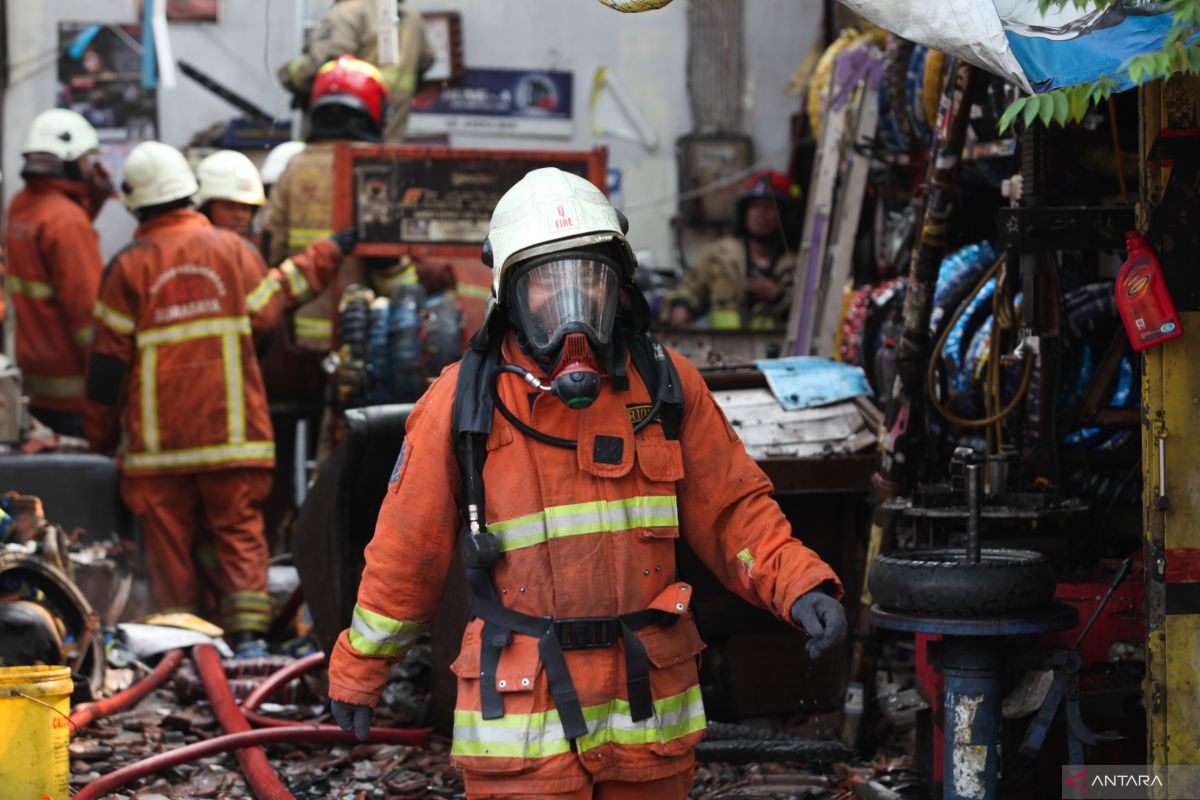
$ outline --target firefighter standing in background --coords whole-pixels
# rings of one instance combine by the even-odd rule
[[[257,210],[265,204],[264,186],[257,169],[245,154],[230,150],[220,150],[208,156],[199,163],[196,173],[199,188],[193,199],[193,206],[208,218],[215,227],[233,231],[249,241],[254,242],[253,220]]]
[[[309,36],[304,52],[279,69],[279,77],[284,87],[296,95],[308,98],[321,66],[344,55],[349,55],[379,66],[378,37],[374,0],[338,0]],[[411,103],[419,78],[434,62],[434,54],[426,36],[421,15],[398,2],[397,25],[399,40],[399,60],[397,64],[380,68],[387,88],[387,122],[382,137],[388,143],[401,143],[404,138]]]
[[[93,309],[103,268],[98,237],[91,223],[113,191],[110,173],[98,156],[99,140],[93,127],[79,114],[62,108],[41,113],[35,120],[22,147],[24,188],[14,197],[10,207],[6,234],[8,266],[7,287],[12,298],[16,329],[16,356],[30,400],[30,413],[57,432],[77,436],[83,436],[82,414],[85,376],[92,337]]]
[[[266,583],[268,554],[259,506],[270,487],[274,448],[266,398],[252,341],[275,323],[283,311],[325,285],[344,252],[353,247],[353,230],[316,243],[305,253],[269,271],[257,252],[236,234],[214,228],[206,218],[188,207],[198,184],[180,151],[158,142],[139,144],[126,160],[121,188],[126,205],[140,220],[132,243],[115,257],[105,272],[96,306],[97,335],[89,366],[85,418],[88,439],[94,450],[112,453],[120,443],[121,490],[128,507],[142,515],[154,597],[161,609],[195,609],[198,582],[191,555],[200,514],[212,534],[220,563],[221,612],[224,629],[242,656],[261,653],[270,618]]]
[[[721,238],[709,245],[695,264],[686,271],[679,287],[668,294],[669,311],[668,324],[675,328],[685,327],[705,313],[711,313],[711,328],[769,330],[785,325],[789,313],[798,255],[788,244],[801,190],[787,175],[765,170],[748,177],[736,201],[736,224],[733,236]]]
[[[363,738],[392,662],[402,658],[436,613],[459,540],[471,593],[471,615],[453,671],[459,676],[452,757],[464,774],[468,797],[685,798],[692,784],[694,749],[706,726],[695,659],[704,646],[689,610],[692,589],[676,578],[675,548],[680,535],[731,592],[812,634],[807,649],[814,658],[846,635],[840,583],[831,568],[798,540],[771,494],[771,483],[751,459],[691,363],[663,348],[645,331],[649,309],[633,281],[636,265],[622,219],[599,190],[582,178],[551,168],[531,171],[502,197],[494,211],[484,259],[493,265],[495,302],[463,361],[448,368],[415,406],[370,545],[350,629],[340,634],[328,672],[333,714],[341,726]]]

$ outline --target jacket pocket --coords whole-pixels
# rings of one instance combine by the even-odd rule
[[[569,751],[569,744],[563,737],[557,718],[535,711],[539,697],[548,698],[536,639],[518,634],[513,636],[511,644],[502,650],[494,681],[504,704],[504,717],[497,719],[484,720],[481,711],[481,690],[480,657],[482,620],[473,620],[464,635],[462,650],[450,669],[457,675],[458,698],[453,732],[452,759],[456,766],[481,775],[516,775],[532,769],[539,759]]]
[[[651,626],[635,633],[646,648],[648,659],[652,665],[651,679],[656,735],[648,744],[649,749],[656,754],[669,757],[683,755],[694,746],[706,724],[698,677],[699,655],[705,647],[692,616],[688,611],[675,624],[668,626]]]
[[[684,474],[680,442],[650,435],[643,435],[637,439],[636,448],[637,473],[641,520],[637,535],[639,540],[646,541],[679,538],[678,510],[675,492],[675,482],[682,479]]]

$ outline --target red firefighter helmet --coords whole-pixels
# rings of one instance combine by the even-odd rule
[[[794,213],[802,194],[800,187],[786,174],[772,170],[761,170],[750,175],[743,183],[736,199],[736,212],[735,235],[745,235],[745,219],[747,207],[752,200],[761,197],[769,197],[774,199],[779,207],[781,217],[786,219]]]
[[[330,105],[340,105],[358,110],[368,115],[377,124],[382,125],[384,103],[387,96],[387,89],[380,71],[373,65],[360,59],[346,55],[326,63],[319,69],[312,88],[310,103],[311,110]]]

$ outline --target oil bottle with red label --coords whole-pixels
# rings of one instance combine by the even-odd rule
[[[1154,250],[1137,231],[1128,231],[1126,235],[1128,258],[1119,273],[1114,287],[1116,304],[1134,351],[1139,351],[1182,335],[1182,329]]]

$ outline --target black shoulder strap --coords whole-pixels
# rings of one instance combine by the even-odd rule
[[[684,397],[678,372],[665,349],[650,332],[645,332],[633,338],[630,343],[630,354],[635,367],[650,392],[652,402],[661,402],[659,414],[666,439],[678,439],[683,421]]]

